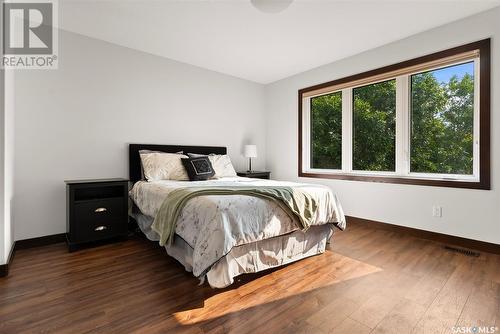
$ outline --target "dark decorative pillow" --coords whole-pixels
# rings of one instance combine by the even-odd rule
[[[198,181],[207,180],[215,174],[211,163],[207,156],[198,156],[200,157],[181,158],[182,162],[186,170],[191,181]]]
[[[208,155],[204,154],[188,153],[187,154],[189,158],[192,158],[205,157],[209,156],[213,156],[215,154],[210,154]]]

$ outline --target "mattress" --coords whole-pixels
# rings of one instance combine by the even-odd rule
[[[308,231],[304,232],[297,230],[288,234],[234,247],[217,261],[204,276],[200,277],[202,282],[206,278],[212,288],[224,288],[234,283],[234,279],[239,275],[258,272],[288,264],[308,257],[324,253],[326,246],[334,232],[334,228],[332,224],[312,226]],[[193,266],[193,248],[179,236],[175,235],[173,244],[165,246],[167,253],[183,265],[186,271],[192,272]],[[158,242],[159,236],[151,228],[153,219],[142,214],[134,214],[139,227],[149,240]]]

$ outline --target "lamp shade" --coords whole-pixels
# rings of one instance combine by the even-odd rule
[[[255,145],[245,145],[244,150],[244,156],[248,158],[256,158],[257,156],[257,146]]]

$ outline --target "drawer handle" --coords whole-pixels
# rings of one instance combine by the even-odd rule
[[[96,213],[106,212],[107,210],[107,208],[103,207],[99,207],[101,208],[97,208],[93,211]]]
[[[103,231],[107,229],[107,226],[101,225],[103,226],[99,226],[94,229],[96,231]]]

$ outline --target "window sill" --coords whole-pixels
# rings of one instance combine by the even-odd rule
[[[472,180],[472,181],[438,179],[416,178],[411,177],[389,176],[362,175],[335,173],[327,173],[307,172],[299,171],[298,176],[301,177],[314,178],[333,179],[354,181],[374,182],[413,185],[430,186],[473,189],[491,190],[491,188],[489,180],[483,179],[479,181]]]

